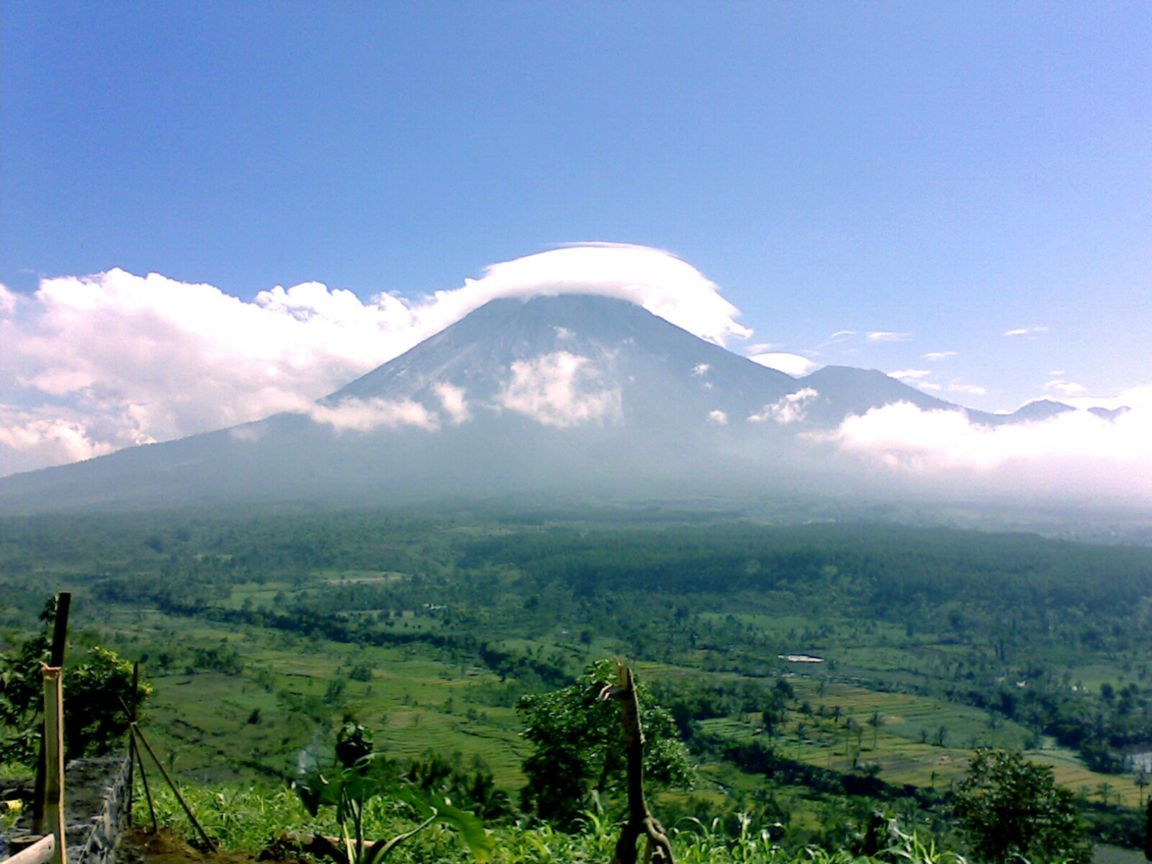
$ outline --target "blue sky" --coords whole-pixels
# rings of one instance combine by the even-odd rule
[[[1004,411],[1041,396],[1106,400],[1152,384],[1147,347],[1152,329],[1152,19],[1146,3],[436,3],[44,3],[4,0],[0,20],[0,273],[10,346],[36,337],[40,359],[0,365],[0,400],[27,425],[63,404],[80,436],[99,437],[68,385],[34,386],[50,341],[76,332],[44,325],[40,279],[122,271],[211,286],[246,303],[274,288],[312,282],[350,291],[366,303],[384,293],[414,300],[483,275],[487,266],[576,241],[612,241],[669,250],[697,269],[735,306],[752,337],[728,343],[742,353],[782,352],[887,371],[953,402]],[[145,401],[101,381],[89,357],[86,404]],[[203,418],[142,429],[140,441],[194,431]]]

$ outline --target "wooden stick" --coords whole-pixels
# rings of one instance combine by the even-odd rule
[[[44,817],[55,839],[55,846],[51,858],[52,864],[67,864],[64,806],[63,710],[62,681],[62,670],[58,667],[43,666],[42,670],[44,686],[45,742],[46,765],[44,803]]]
[[[142,781],[149,810],[152,826],[152,834],[158,833],[158,824],[153,799],[151,792],[140,749],[135,746],[135,736],[131,736],[133,743],[133,750],[139,766],[140,777]]]
[[[71,596],[71,592],[60,592],[57,596],[57,602],[54,625],[53,639],[51,648],[50,665],[55,668],[62,668],[64,661]]]
[[[215,850],[217,846],[216,842],[207,835],[183,797],[170,775],[161,762],[137,723],[133,723],[130,727],[135,735],[137,735],[171,789],[192,824],[208,848]]]
[[[129,733],[129,760],[127,780],[127,803],[126,812],[128,826],[132,825],[132,815],[134,791],[134,773],[137,754],[135,736]],[[131,702],[128,707],[129,713],[129,728],[137,722],[139,667],[139,661],[133,663],[133,670],[131,688]]]
[[[50,667],[63,668],[68,620],[71,598],[71,592],[59,592],[55,598],[53,637],[50,650]],[[44,801],[47,764],[44,738],[41,737],[38,749],[34,786],[33,804],[31,817],[33,833],[42,834],[47,831],[45,816]]]

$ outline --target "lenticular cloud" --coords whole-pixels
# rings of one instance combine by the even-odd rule
[[[496,297],[578,293],[598,294],[627,300],[700,337],[721,345],[750,336],[752,332],[737,322],[738,310],[720,295],[718,288],[691,265],[664,251],[639,246],[600,243],[573,245],[490,266],[481,280],[467,280],[464,289],[437,294],[435,298],[449,310],[462,303],[469,311]]]

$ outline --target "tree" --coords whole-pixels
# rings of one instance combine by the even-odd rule
[[[89,650],[86,659],[68,668],[65,674],[65,748],[68,758],[106,754],[121,745],[130,724],[125,708],[135,701],[138,705],[151,694],[152,688],[146,683],[139,683],[136,694],[132,693],[132,664],[110,650],[97,646]],[[40,617],[48,626],[44,632],[12,646],[9,652],[0,655],[0,762],[18,763],[30,766],[35,763],[43,721],[41,664],[49,660],[49,640],[47,636],[55,617],[55,599],[48,602]]]
[[[542,817],[564,828],[572,828],[582,812],[589,808],[593,793],[599,796],[619,791],[626,775],[625,741],[617,706],[599,697],[616,679],[615,662],[608,658],[588,666],[576,683],[552,692],[522,697],[516,708],[525,725],[523,734],[534,746],[523,766],[528,782],[522,793],[522,804]],[[646,687],[636,686],[645,738],[644,767],[646,779],[659,785],[688,786],[692,772],[686,749],[676,734],[676,727],[670,712],[655,704]]]
[[[19,763],[29,766],[34,765],[42,726],[42,676],[40,670],[41,664],[48,661],[50,643],[47,635],[55,617],[55,597],[48,602],[39,618],[47,625],[39,634],[11,646],[7,652],[0,654],[0,762]]]
[[[89,650],[87,659],[67,671],[65,682],[65,747],[69,758],[109,753],[122,745],[130,723],[125,707],[141,703],[152,694],[152,686],[138,681],[136,695],[132,693],[133,666],[131,662],[121,658],[111,650],[97,646]]]
[[[873,730],[873,745],[872,749],[875,750],[878,742],[878,730],[884,723],[884,718],[877,710],[867,721]]]
[[[1024,858],[1031,861],[1061,860],[1081,864],[1091,861],[1091,846],[1071,792],[1056,785],[1051,767],[1028,762],[1018,753],[983,748],[976,751],[965,778],[958,787],[954,808],[976,856],[989,862],[1006,862]]]

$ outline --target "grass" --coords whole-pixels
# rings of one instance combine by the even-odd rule
[[[683,864],[861,864],[898,859],[909,864],[964,864],[964,859],[953,851],[937,849],[911,832],[897,831],[883,857],[857,856],[846,850],[828,851],[816,848],[789,851],[772,840],[768,831],[752,827],[751,820],[737,815],[734,826],[688,819],[667,828],[676,859]],[[292,790],[255,787],[192,787],[182,791],[203,828],[226,850],[254,855],[283,833],[333,835],[337,829],[330,812],[323,812],[311,818]],[[582,831],[570,835],[543,825],[517,824],[490,827],[496,845],[490,859],[493,864],[585,864],[611,859],[620,825],[601,814],[587,813]],[[409,845],[401,846],[392,861],[450,864],[472,861],[459,838],[450,831],[436,828],[417,836]],[[366,809],[367,837],[387,838],[413,826],[402,811],[384,801]],[[165,787],[154,791],[158,824],[192,838],[191,827],[171,792]],[[148,810],[142,803],[134,812],[135,823],[143,827],[149,824]]]
[[[499,786],[516,789],[524,782],[519,765],[525,753],[513,707],[493,705],[484,692],[500,686],[498,677],[478,667],[459,663],[421,646],[386,647],[317,643],[302,638],[250,628],[243,632],[149,612],[128,622],[115,615],[110,626],[148,648],[175,643],[169,634],[179,629],[182,654],[171,663],[174,670],[157,674],[144,665],[156,692],[148,707],[144,727],[165,747],[176,768],[201,782],[251,779],[257,762],[272,771],[291,774],[305,751],[330,746],[331,730],[347,715],[355,716],[373,732],[378,748],[395,758],[419,758],[427,752],[459,753],[466,764],[479,759],[492,771]],[[183,668],[194,650],[225,646],[241,658],[239,675],[199,669],[188,675]],[[369,682],[349,679],[348,670],[360,664],[372,670]]]

